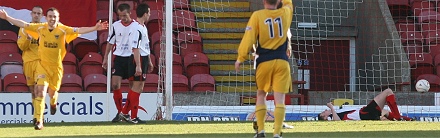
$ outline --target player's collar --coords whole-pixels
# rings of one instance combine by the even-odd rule
[[[133,19],[132,20],[132,21],[128,23],[125,23],[121,21],[121,24],[125,26],[126,27],[130,25],[132,23],[136,21]]]

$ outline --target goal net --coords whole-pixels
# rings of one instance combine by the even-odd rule
[[[293,0],[295,11],[291,26],[293,55],[290,60],[293,91],[286,96],[286,121],[316,120],[317,114],[325,110],[327,102],[334,102],[335,106],[343,108],[347,106],[362,106],[367,104],[384,89],[390,88],[395,92],[397,103],[402,114],[423,121],[438,120],[440,107],[439,94],[440,79],[438,73],[436,56],[440,51],[437,45],[439,17],[437,11],[438,3],[416,1],[412,3],[393,0],[368,1],[364,0]],[[154,119],[194,121],[250,121],[254,119],[256,92],[255,71],[251,60],[244,62],[239,72],[235,72],[234,65],[237,58],[237,49],[244,33],[247,22],[253,11],[263,9],[263,1],[231,0],[175,0],[171,12],[173,24],[167,26],[165,2],[163,7],[152,7],[157,10],[151,12],[151,17],[158,17],[156,23],[160,26],[149,30],[152,41],[152,50],[157,59],[157,66],[159,78],[158,92],[164,94],[159,97],[158,110]],[[427,79],[431,85],[430,91],[425,93],[416,92],[414,84],[421,79]],[[274,99],[270,92],[267,99],[268,109],[267,120],[273,120]],[[171,36],[165,33],[167,29],[172,29]],[[172,64],[166,64],[167,60],[172,60]],[[248,59],[253,59],[250,53]],[[170,49],[166,51],[168,43]],[[173,74],[166,74],[167,70]]]

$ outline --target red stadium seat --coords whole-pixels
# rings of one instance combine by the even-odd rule
[[[109,8],[109,0],[98,0],[97,3],[97,8],[98,12],[100,10],[107,10],[108,12]]]
[[[69,52],[68,54],[67,52],[62,62],[63,63],[64,73],[67,74],[77,74],[77,61],[78,63],[76,56],[73,54]]]
[[[185,92],[189,91],[188,78],[185,76],[181,74],[173,74],[173,78],[172,79],[173,83],[172,87],[173,85],[173,92]]]
[[[211,91],[215,91],[215,81],[214,77],[209,74],[197,74],[193,76],[192,76],[190,80],[191,89],[192,91],[201,92]]]
[[[109,21],[109,11],[107,10],[98,10],[96,14],[97,20],[97,21],[101,20],[102,22],[107,21]],[[113,22],[117,20],[118,18],[117,14],[113,12],[112,11],[113,16],[112,14],[113,18],[112,16],[113,19]],[[104,30],[107,31],[109,30]]]
[[[428,45],[429,53],[430,53],[432,57],[434,57],[439,54],[440,54],[440,44],[436,44],[438,45]]]
[[[414,81],[414,85],[418,80],[423,79],[427,80],[429,82],[430,86],[429,92],[439,92],[440,90],[440,77],[436,75],[432,74],[423,74],[419,76],[418,76],[415,82]]]
[[[12,73],[7,75],[3,78],[4,84],[4,90],[7,92],[29,92],[29,89],[27,85],[26,79],[24,75],[19,73]]]
[[[210,70],[209,61],[208,57],[205,54],[197,52],[192,52],[194,53],[187,54],[184,58],[184,65],[186,74],[190,79],[193,75],[198,74],[210,74]]]
[[[164,8],[164,2],[162,1],[145,1],[141,3],[147,3],[145,4],[149,5],[150,9],[150,11],[153,10],[163,10]]]
[[[84,56],[84,57],[79,64],[79,67],[82,78],[83,78],[89,75],[90,74],[103,74],[102,62],[103,60],[101,55],[97,53],[93,53],[91,52]]]
[[[19,49],[17,43],[17,34],[14,32],[6,30],[0,30],[0,53],[14,53],[19,52]]]
[[[150,59],[153,65],[153,67],[154,67],[152,72],[150,73],[154,74],[157,74],[158,72],[158,68],[157,59],[155,55],[151,54],[150,55]]]
[[[106,76],[105,76],[101,74],[90,74],[84,78],[84,87],[85,91],[94,92],[106,92],[107,88]]]
[[[3,88],[3,83],[1,78],[0,80],[0,91],[4,91]]]
[[[184,56],[189,53],[195,52],[199,52],[203,53],[202,43],[202,39],[198,32],[192,31],[184,31],[178,33],[178,42],[180,50],[180,55]]]
[[[418,18],[419,23],[433,23],[438,22],[440,21],[440,17],[439,13],[435,11],[430,11],[431,10],[427,11],[424,11],[419,14],[419,16],[417,16]]]
[[[183,66],[182,57],[180,55],[173,53],[173,74],[183,74]]]
[[[130,13],[130,18],[136,20],[137,19],[136,10],[131,10]]]
[[[144,86],[143,92],[157,92],[159,77],[157,74],[147,74],[146,80]]]
[[[427,33],[435,31],[433,32],[436,32],[438,30],[440,30],[440,23],[439,25],[436,23],[423,23],[419,26],[421,26],[421,30],[424,37],[425,35],[426,37]]]
[[[119,5],[123,3],[125,3],[129,5],[130,6],[130,10],[135,10],[138,4],[138,0],[115,0],[114,4],[115,6],[115,11],[117,11],[118,4]]]
[[[411,5],[411,9],[414,14],[414,16],[419,16],[422,12],[427,11],[435,11],[435,6],[436,8],[435,4],[429,1],[413,1],[413,3]]]
[[[190,4],[188,0],[174,0],[173,3],[173,9],[177,9],[188,10],[189,12],[190,8]]]
[[[149,19],[147,23],[147,27],[149,36],[151,36],[156,32],[162,32],[162,30],[164,15],[163,10],[150,10],[150,15]]]
[[[100,51],[101,55],[104,56],[105,54],[106,49],[108,41],[107,43],[108,33],[109,32],[105,31],[103,32],[99,35],[98,42],[99,40],[99,46],[101,50]]]
[[[177,10],[173,12],[173,30],[178,31],[197,31],[197,26],[195,16],[193,12],[186,10]]]
[[[403,45],[413,44],[417,44],[422,45],[424,41],[422,33],[418,32],[405,32],[401,33],[401,41]]]
[[[409,56],[409,61],[411,68],[411,76],[412,80],[416,79],[419,76],[423,74],[433,74],[434,69],[433,60],[432,56],[428,53],[414,53],[416,54],[410,53]]]
[[[86,55],[86,54],[90,52],[95,52],[97,53],[101,50],[96,42],[97,41],[82,39],[84,38],[77,38],[72,42],[73,45],[73,49],[75,52],[76,57],[80,58],[80,59]]]
[[[22,65],[23,63],[21,55],[18,53],[4,53],[0,54],[0,72],[2,79],[8,74],[17,73],[23,74],[23,67]]]
[[[66,74],[66,72],[63,76],[61,86],[59,92],[82,92],[83,90],[82,84],[83,84],[82,78],[76,74]]]
[[[425,39],[425,44],[429,45],[433,45],[440,44],[440,39],[439,32],[435,31],[430,31],[429,33],[428,31],[424,37]]]
[[[402,16],[408,16],[409,14],[410,8],[411,8],[409,4],[408,0],[387,0],[388,6],[393,17]]]
[[[434,57],[434,61],[435,73],[436,74],[440,76],[440,53],[438,54]]]
[[[411,44],[403,46],[404,48],[407,53],[423,53],[424,51],[424,47],[422,45],[416,44]]]
[[[417,25],[414,23],[396,23],[396,28],[399,33],[400,34],[404,32],[415,32],[421,29],[418,29],[418,25]]]

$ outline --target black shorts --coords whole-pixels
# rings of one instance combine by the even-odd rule
[[[149,56],[141,56],[140,58],[141,62],[140,60],[141,65],[142,75],[138,76],[135,76],[136,69],[136,65],[133,54],[130,58],[131,60],[130,65],[128,67],[128,76],[129,74],[128,80],[133,81],[145,81],[146,79],[148,69],[148,65],[150,61],[148,60],[150,59]]]
[[[359,112],[360,118],[362,120],[380,120],[380,118],[382,110],[373,99],[368,105],[363,107],[364,108],[361,108]]]
[[[131,57],[125,57],[117,56],[114,58],[114,62],[112,71],[112,75],[115,76],[121,76],[123,80],[124,79],[128,79],[129,77],[128,70],[129,64],[132,62]]]

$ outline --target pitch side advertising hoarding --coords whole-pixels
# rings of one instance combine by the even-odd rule
[[[46,123],[57,122],[83,122],[106,121],[111,121],[117,112],[113,101],[112,94],[102,93],[59,93],[58,100],[58,112],[54,115],[50,115],[49,103],[50,99],[48,95],[46,97],[46,106],[44,114],[44,120]],[[33,115],[33,109],[31,101],[31,93],[0,93],[0,124],[21,123],[31,123]],[[158,95],[157,93],[142,93],[140,97],[140,106],[146,110],[146,112],[142,110],[138,111],[138,115],[141,119],[150,120],[156,112]],[[126,97],[126,93],[123,93],[123,97]]]

